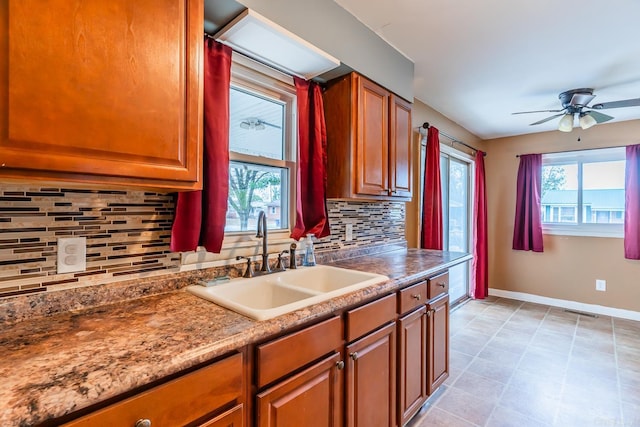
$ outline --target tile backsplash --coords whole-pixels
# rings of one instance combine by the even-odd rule
[[[13,185],[0,185],[0,297],[65,289],[125,280],[178,271],[180,264],[179,254],[170,252],[169,246],[174,207],[174,195],[136,191],[91,190]],[[404,242],[405,206],[404,202],[372,202],[329,200],[327,204],[330,220],[332,235],[317,242],[316,249],[320,252]],[[57,238],[84,235],[87,239],[87,268],[85,272],[57,274]],[[353,227],[353,239],[346,242],[345,237],[347,223]]]

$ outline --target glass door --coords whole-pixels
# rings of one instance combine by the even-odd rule
[[[441,151],[440,157],[442,198],[443,198],[443,247],[444,251],[463,252],[470,252],[470,221],[472,213],[470,200],[471,174],[471,165],[470,160],[463,157],[456,157],[452,151]],[[468,297],[469,291],[469,273],[470,263],[466,262],[453,267],[449,271],[450,286],[449,291],[452,304]]]

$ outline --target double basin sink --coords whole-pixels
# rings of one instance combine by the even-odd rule
[[[321,265],[307,267],[260,276],[252,278],[236,279],[220,284],[209,286],[194,285],[186,288],[191,293],[234,311],[256,320],[266,320],[370,286],[390,280],[387,276],[336,267]]]

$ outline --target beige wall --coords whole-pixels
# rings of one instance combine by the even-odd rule
[[[489,276],[490,287],[494,288],[629,310],[640,311],[640,261],[624,260],[622,239],[544,235],[544,254],[512,250],[513,224],[514,218],[517,168],[519,163],[516,154],[541,153],[635,144],[640,143],[640,120],[627,122],[599,125],[585,131],[577,129],[570,133],[556,131],[491,140],[486,142],[487,149],[486,168],[489,227]],[[595,279],[607,280],[607,292],[595,292]]]
[[[412,202],[407,203],[406,210],[406,237],[409,247],[419,247],[419,229],[420,217],[419,213],[420,187],[420,137],[417,128],[425,122],[428,122],[436,127],[442,132],[446,133],[476,148],[486,151],[485,145],[479,138],[419,100],[415,98],[412,108],[412,121],[414,130],[413,137],[412,167],[414,172],[413,175],[413,197]],[[451,145],[450,139],[441,136],[440,140],[441,144]],[[455,143],[455,148],[465,150],[464,146]],[[466,152],[472,153],[468,149]]]

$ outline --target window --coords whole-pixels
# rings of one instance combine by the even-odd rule
[[[625,153],[623,147],[549,154],[543,155],[541,209],[544,233],[550,234],[581,235],[588,236],[622,237],[625,199],[624,191]]]
[[[240,232],[256,233],[258,213],[263,210],[267,215],[267,227],[271,230],[287,231],[290,227],[292,191],[295,172],[294,152],[295,130],[295,90],[292,79],[278,74],[261,65],[234,55],[230,95],[230,124],[229,139],[230,155],[229,178],[229,195],[225,229],[225,233]]]

